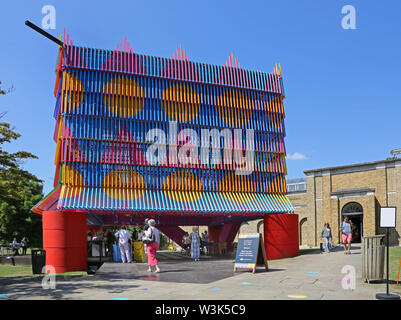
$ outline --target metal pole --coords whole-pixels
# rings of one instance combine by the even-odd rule
[[[389,295],[389,229],[388,227],[386,228],[387,234],[387,241],[386,239],[387,245],[387,249],[386,266],[386,273],[387,277],[386,288],[386,294]]]
[[[25,23],[25,24],[31,28],[44,36],[50,40],[56,43],[61,46],[63,46],[63,42],[58,39],[45,31],[29,21],[30,20],[26,20]]]

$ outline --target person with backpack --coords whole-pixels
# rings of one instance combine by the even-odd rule
[[[125,263],[126,261],[126,256],[127,258],[127,262],[130,263],[132,262],[132,259],[129,246],[129,241],[131,236],[129,232],[127,231],[125,226],[123,226],[120,230],[115,233],[115,237],[118,238],[118,245],[120,250],[122,262]]]
[[[148,258],[148,271],[151,272],[153,271],[152,268],[155,267],[155,272],[159,273],[160,269],[158,265],[158,261],[156,258],[156,253],[159,247],[160,242],[160,238],[159,231],[155,226],[156,223],[154,219],[150,219],[148,222],[149,228],[147,228],[142,238],[142,242],[147,245],[146,246],[146,250]]]

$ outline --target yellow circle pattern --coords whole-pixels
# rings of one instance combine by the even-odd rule
[[[193,174],[187,171],[175,171],[168,176],[165,180],[163,184],[163,191],[171,198],[178,201],[185,202],[193,202],[198,200],[202,195],[202,185],[200,180]]]
[[[238,91],[230,90],[226,90],[219,98],[217,104],[218,106],[217,111],[220,118],[228,125],[232,127],[242,127],[248,124],[252,117],[252,103],[245,93]]]
[[[162,103],[163,109],[168,116],[172,119],[178,122],[187,122],[191,121],[196,118],[199,114],[201,109],[201,99],[199,94],[191,87],[187,85],[183,84],[174,84],[169,87],[163,92],[162,99]]]
[[[120,117],[131,117],[139,113],[143,108],[145,101],[145,93],[141,86],[136,82],[130,78],[120,77],[116,77],[107,82],[103,87],[103,99],[104,103],[109,110],[114,114]]]
[[[61,183],[67,188],[64,188],[64,192],[59,196],[62,198],[70,198],[78,195],[82,192],[83,188],[85,185],[85,181],[81,173],[76,169],[68,165],[63,164],[61,167]]]
[[[222,193],[225,198],[234,202],[238,202],[245,203],[253,200],[254,196],[253,191],[254,193],[254,187],[252,182],[247,176],[243,175],[238,175],[234,173],[227,173],[221,180],[219,186],[219,192]],[[240,194],[234,194],[236,193],[242,193]]]
[[[116,168],[108,173],[104,179],[103,184],[103,191],[109,196],[115,199],[127,201],[136,199],[141,197],[144,195],[146,188],[146,184],[142,175],[135,171],[129,168]]]
[[[83,99],[84,95],[84,89],[82,83],[78,78],[78,77],[68,72],[64,72],[63,77],[63,92],[64,90],[62,105],[62,112],[69,112],[73,110],[80,105]]]

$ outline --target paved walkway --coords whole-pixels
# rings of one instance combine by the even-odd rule
[[[344,255],[341,247],[337,247],[334,252],[327,254],[321,254],[317,251],[302,255],[295,258],[269,261],[269,273],[260,268],[256,274],[244,271],[232,274],[233,260],[205,260],[198,262],[186,260],[161,263],[162,274],[146,274],[146,264],[136,264],[137,272],[130,277],[108,277],[103,275],[74,278],[57,278],[57,284],[56,289],[42,289],[40,278],[0,279],[0,299],[162,299],[182,299],[186,300],[223,299],[355,299],[375,299],[375,293],[385,291],[385,284],[366,284],[361,279],[361,253],[360,246],[356,245],[353,249],[353,255]],[[344,274],[341,273],[342,268],[347,265],[354,267],[356,272],[356,290],[345,290],[342,286]],[[212,281],[203,281],[205,273],[213,274]],[[174,274],[173,278],[167,274]]]

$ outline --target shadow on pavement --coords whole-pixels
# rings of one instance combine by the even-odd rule
[[[133,285],[121,284],[121,281],[117,284],[109,283],[113,281],[111,279],[108,284],[97,286],[96,279],[92,276],[78,278],[78,277],[69,278],[61,277],[56,277],[56,289],[44,289],[42,286],[42,276],[36,276],[38,277],[22,278],[12,278],[14,277],[0,279],[1,294],[7,294],[0,299],[13,300],[17,299],[20,297],[25,299],[31,297],[55,299],[55,300],[59,299],[68,300],[68,295],[77,294],[85,294],[85,290],[90,289],[96,289],[104,292],[103,293],[111,294],[122,293],[129,289],[140,287],[137,285]],[[88,284],[87,280],[94,280]]]

